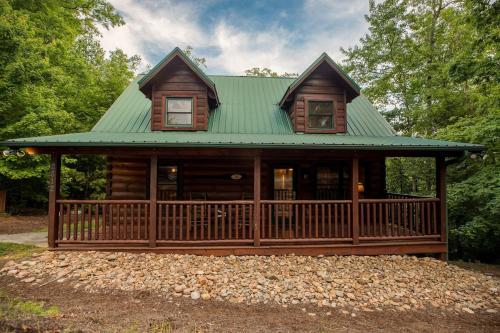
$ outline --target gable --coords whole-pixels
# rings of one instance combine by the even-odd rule
[[[171,66],[182,62],[195,75],[205,84],[210,91],[211,98],[215,99],[215,104],[219,104],[218,94],[215,85],[207,75],[188,57],[177,47],[171,52],[138,81],[140,90],[148,97],[150,97],[150,90],[151,86],[156,80],[164,75],[164,70]]]
[[[280,107],[283,107],[293,99],[293,95],[298,88],[315,73],[323,73],[327,75],[345,89],[349,101],[360,95],[360,87],[343,71],[341,67],[334,62],[326,53],[324,53],[315,61],[290,85],[285,93],[282,97],[279,103]],[[320,87],[322,83],[312,84],[319,87]]]

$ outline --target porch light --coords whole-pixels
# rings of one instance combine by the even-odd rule
[[[357,185],[357,190],[359,193],[363,193],[365,191],[364,184],[362,182],[358,182]]]
[[[169,170],[173,173],[176,173],[177,172],[177,168],[172,168]]]
[[[238,173],[235,173],[230,176],[231,178],[231,179],[235,180],[239,180],[242,179],[242,174]]]
[[[35,148],[31,147],[28,147],[23,150],[29,155],[33,155],[37,153],[36,152]]]

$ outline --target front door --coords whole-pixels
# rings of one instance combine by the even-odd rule
[[[291,167],[282,167],[278,168],[273,168],[273,180],[274,200],[296,200],[296,193],[294,177],[295,173],[295,169]]]

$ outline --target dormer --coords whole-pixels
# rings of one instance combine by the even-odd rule
[[[347,129],[346,105],[360,94],[360,87],[325,53],[324,53],[290,85],[279,103],[280,107],[288,112],[293,123],[295,132],[310,133],[345,133]]]
[[[176,130],[180,131],[199,130],[208,130],[208,119],[210,110],[220,105],[215,84],[200,70],[179,48],[175,48],[172,52],[165,57],[160,63],[153,68],[138,82],[140,91],[151,100],[151,131]]]

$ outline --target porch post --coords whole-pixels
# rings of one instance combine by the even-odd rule
[[[56,248],[56,240],[58,237],[59,211],[58,206],[56,201],[59,197],[60,187],[60,177],[61,161],[61,157],[59,153],[52,153],[51,157],[50,170],[49,200],[48,225],[48,244],[49,248]]]
[[[353,244],[359,244],[359,195],[358,191],[357,186],[359,179],[359,161],[357,157],[352,158],[351,172],[352,171],[351,179],[352,197],[352,232]]]
[[[157,218],[157,169],[158,155],[152,155],[150,159],[150,193],[149,202],[150,206],[149,217],[149,247],[156,247],[156,240]]]
[[[261,220],[260,222],[261,209],[260,205],[261,195],[261,158],[259,154],[254,157],[254,206],[253,222],[254,226],[254,246],[260,246],[260,226]]]
[[[440,232],[441,236],[440,238],[441,242],[447,242],[447,215],[446,192],[446,169],[445,158],[442,156],[438,156],[436,159],[436,197],[439,198],[439,210]],[[447,257],[447,253],[441,255],[441,259],[446,261]]]

